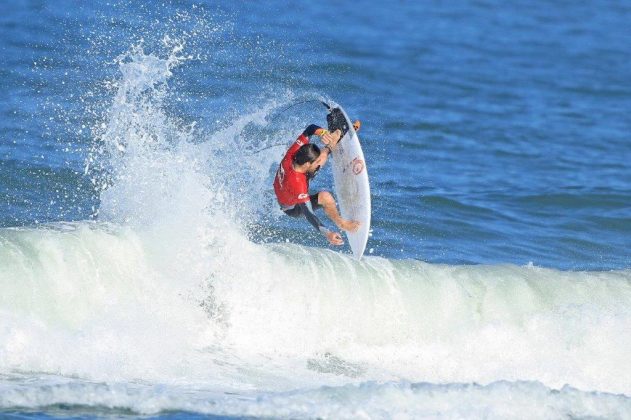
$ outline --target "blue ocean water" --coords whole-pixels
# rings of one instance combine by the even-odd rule
[[[306,418],[472,417],[519,418],[526,406],[538,418],[631,416],[631,387],[628,351],[631,346],[631,116],[631,6],[623,2],[464,1],[319,3],[171,1],[128,2],[17,1],[2,5],[0,24],[0,414],[10,416],[235,416]],[[308,123],[325,124],[323,108],[311,101],[321,97],[333,99],[362,124],[361,137],[371,183],[373,214],[366,258],[354,262],[347,247],[333,250],[308,224],[281,216],[271,187],[274,171],[287,146]],[[312,184],[313,188],[332,189],[331,172],[325,168]]]

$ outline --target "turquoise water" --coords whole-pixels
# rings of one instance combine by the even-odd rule
[[[518,418],[526,406],[537,417],[629,417],[631,388],[627,349],[631,347],[631,171],[630,25],[631,7],[619,2],[515,2],[300,4],[279,1],[243,4],[177,1],[149,4],[131,1],[96,4],[20,1],[5,5],[0,21],[0,306],[0,414],[31,417],[236,416],[310,418],[473,417]],[[348,247],[334,250],[306,223],[282,217],[270,188],[275,169],[287,146],[308,123],[324,124],[323,108],[309,101],[323,97],[335,100],[364,124],[360,133],[372,185],[372,233],[363,262],[351,260]],[[311,186],[331,190],[332,174],[325,168]]]

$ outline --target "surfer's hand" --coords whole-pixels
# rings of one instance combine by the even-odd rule
[[[341,136],[341,131],[338,129],[333,132],[327,132],[323,134],[321,138],[323,143],[329,146],[333,150],[339,141]]]
[[[345,231],[356,232],[361,224],[357,221],[351,220],[343,220],[339,223],[338,227],[343,230]]]
[[[326,237],[330,244],[338,246],[343,244],[344,242],[342,238],[339,233],[331,231],[330,231],[326,233]]]

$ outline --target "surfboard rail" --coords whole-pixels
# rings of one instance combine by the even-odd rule
[[[342,217],[346,219],[360,221],[360,228],[355,232],[345,232],[348,241],[355,258],[360,259],[365,251],[370,230],[371,216],[371,202],[369,181],[365,159],[358,136],[351,121],[346,113],[340,105],[332,101],[321,102],[328,109],[327,120],[329,131],[342,130],[342,136],[337,146],[332,153],[332,168],[335,193]]]

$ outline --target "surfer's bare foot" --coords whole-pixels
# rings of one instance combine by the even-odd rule
[[[351,220],[341,220],[338,225],[339,228],[345,231],[353,232],[357,231],[360,225],[361,224],[357,221]]]
[[[333,245],[338,246],[343,244],[344,242],[342,238],[339,233],[331,231],[329,231],[326,235],[326,237],[330,244]]]

